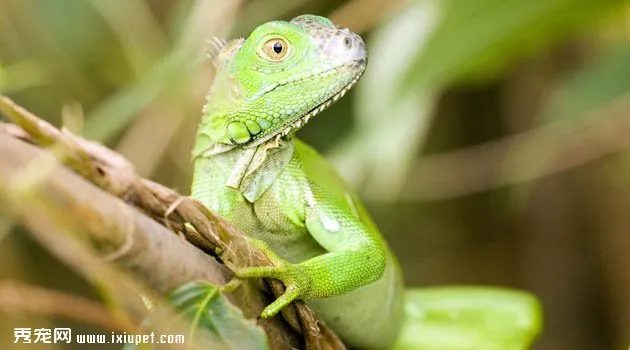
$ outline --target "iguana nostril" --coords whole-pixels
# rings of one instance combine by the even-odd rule
[[[346,37],[343,42],[345,47],[348,49],[351,49],[352,47],[352,40],[350,38]]]

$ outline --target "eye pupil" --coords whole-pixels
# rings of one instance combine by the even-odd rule
[[[352,44],[351,40],[349,38],[345,38],[344,40],[344,44],[347,48],[351,48]]]
[[[283,49],[283,44],[278,41],[276,41],[273,45],[273,50],[276,54],[280,54],[281,53]]]
[[[281,61],[285,59],[289,53],[291,48],[288,42],[282,38],[276,38],[271,39],[267,40],[260,48],[258,53],[265,59],[276,62]]]

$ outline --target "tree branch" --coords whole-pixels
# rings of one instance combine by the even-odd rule
[[[0,283],[0,310],[7,312],[27,312],[39,314],[45,314],[64,318],[82,322],[100,327],[109,330],[132,333],[138,330],[128,325],[123,324],[111,315],[105,307],[95,301],[60,292],[29,285],[20,282],[12,281],[4,281]]]
[[[91,244],[111,260],[115,260],[142,276],[149,285],[161,292],[167,292],[183,283],[193,280],[204,279],[216,284],[223,284],[229,277],[229,271],[223,266],[170,231],[123,202],[96,188],[67,169],[57,165],[47,171],[42,169],[45,162],[50,160],[43,151],[0,133],[0,197],[6,210],[10,210],[14,217],[27,224],[30,219],[62,212],[64,216],[82,224],[88,232]],[[19,202],[25,200],[24,190],[43,204],[27,205]],[[26,182],[31,176],[30,171],[37,171],[39,183]],[[54,208],[54,211],[45,212],[41,207]],[[30,200],[26,199],[27,204],[33,204]]]
[[[221,285],[232,276],[229,270],[204,252],[214,255],[229,266],[259,266],[271,264],[264,255],[249,245],[244,236],[223,219],[211,213],[199,202],[136,175],[130,163],[123,157],[99,144],[83,139],[64,130],[60,131],[4,97],[0,95],[0,110],[21,127],[0,123],[0,182],[9,186],[0,186],[0,201],[8,201],[14,217],[27,224],[37,225],[35,218],[47,215],[45,208],[56,208],[55,212],[80,223],[87,229],[89,242],[111,260],[115,260],[144,279],[147,283],[160,292],[166,292],[188,281],[205,279]],[[287,308],[283,315],[295,329],[303,329],[306,334],[305,340],[307,349],[341,349],[343,345],[332,331],[314,317],[307,306],[297,302],[297,308]],[[257,317],[266,303],[264,298],[248,283],[230,298],[249,317]],[[274,348],[294,347],[294,335],[276,318],[269,320],[260,320]],[[20,141],[16,138],[47,147],[66,165],[94,184],[133,205],[166,226],[162,226],[124,203],[97,189],[70,171],[57,165],[51,166],[50,155]],[[20,188],[37,192],[30,206],[11,205],[24,202]],[[277,280],[268,281],[276,297],[284,292],[284,287]],[[181,236],[198,247],[201,251],[189,244]]]

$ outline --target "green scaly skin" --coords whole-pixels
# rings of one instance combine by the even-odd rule
[[[330,166],[317,152],[294,137],[293,133],[341,96],[356,83],[366,68],[367,54],[363,40],[356,34],[338,27],[324,17],[305,15],[288,22],[278,21],[266,23],[255,29],[247,39],[239,39],[226,43],[217,40],[217,52],[213,56],[217,74],[205,107],[196,142],[192,196],[245,232],[272,260],[274,267],[246,267],[235,272],[239,278],[276,278],[286,284],[286,292],[263,311],[262,317],[271,317],[295,299],[305,300],[350,346],[368,349],[388,349],[395,340],[401,326],[403,310],[402,303],[403,284],[398,264],[378,230],[359,201]]]

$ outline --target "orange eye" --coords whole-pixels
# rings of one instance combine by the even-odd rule
[[[267,58],[273,61],[279,61],[283,59],[287,54],[289,50],[288,43],[283,39],[279,38],[276,38],[266,41],[262,48],[262,51]]]

